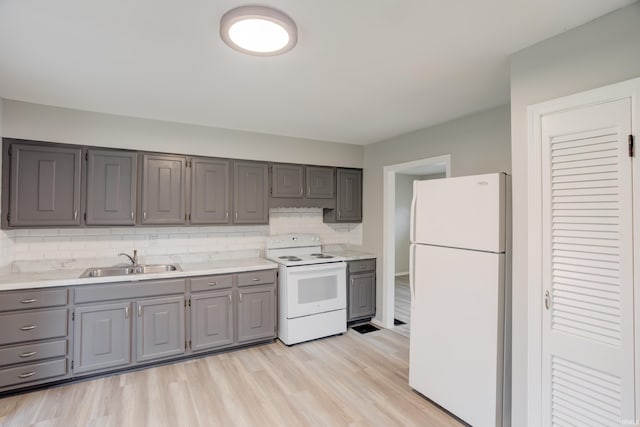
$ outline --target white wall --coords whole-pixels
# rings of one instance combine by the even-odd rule
[[[515,54],[511,57],[511,111],[512,145],[514,253],[513,265],[513,377],[512,422],[514,426],[525,426],[527,417],[527,311],[529,307],[527,296],[527,188],[528,182],[527,159],[527,124],[526,109],[528,105],[640,76],[640,2],[631,5],[572,30],[537,44]]]
[[[363,146],[336,143],[199,126],[112,115],[5,100],[3,115],[4,123],[3,136],[8,137],[46,141],[184,154],[324,165],[354,167],[363,167]]]
[[[377,277],[377,319],[381,321],[382,311],[383,278],[382,274],[383,234],[383,198],[381,192],[383,185],[383,170],[384,166],[451,154],[451,175],[456,176],[504,171],[510,173],[510,140],[509,107],[505,105],[388,140],[365,146],[364,155],[363,240],[365,249],[375,254],[379,259]]]
[[[0,134],[6,137],[109,147],[157,151],[183,154],[354,167],[363,167],[363,146],[317,141],[148,120],[82,111],[4,100],[0,117],[2,125]],[[0,231],[0,267],[13,261],[17,263],[53,259],[73,260],[99,257],[105,261],[119,252],[130,252],[135,246],[142,257],[210,252],[223,257],[237,251],[256,254],[263,250],[266,236],[289,232],[302,232],[319,234],[324,244],[347,244],[357,246],[362,245],[362,225],[342,224],[323,224],[321,209],[271,209],[269,226],[232,226],[140,228],[115,227],[111,228],[41,229]]]
[[[414,175],[397,173],[395,180],[395,274],[407,274],[409,270],[410,220],[410,215],[411,203],[413,195],[413,180],[420,180],[440,178],[445,176],[444,174],[424,175]]]

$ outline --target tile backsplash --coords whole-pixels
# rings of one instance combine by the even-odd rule
[[[135,227],[30,229],[12,230],[3,230],[0,234],[0,267],[7,267],[13,262],[59,259],[112,258],[119,252],[130,252],[135,248],[141,256],[174,255],[219,252],[251,251],[258,255],[263,255],[266,238],[271,235],[290,233],[311,233],[319,235],[323,244],[338,244],[358,246],[362,244],[362,224],[326,224],[322,222],[322,208],[279,208],[270,210],[270,224],[261,226],[161,227]]]

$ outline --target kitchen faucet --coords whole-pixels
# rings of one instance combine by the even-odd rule
[[[126,256],[131,262],[133,267],[137,266],[138,262],[137,255],[137,251],[135,248],[133,251],[133,256],[128,255],[130,254],[124,253],[118,253],[118,256]]]

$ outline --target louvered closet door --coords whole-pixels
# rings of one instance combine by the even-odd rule
[[[601,426],[620,425],[623,420],[634,420],[634,369],[632,211],[632,172],[627,143],[631,125],[631,102],[629,98],[546,115],[542,118],[543,256],[543,292],[548,292],[548,307],[543,307],[542,368],[542,399],[544,424],[556,426]]]

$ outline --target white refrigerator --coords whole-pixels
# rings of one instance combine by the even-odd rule
[[[411,215],[411,247],[410,258],[411,314],[409,383],[412,388],[474,427],[495,427],[509,424],[508,381],[505,381],[505,371],[509,372],[508,364],[510,321],[508,278],[510,274],[509,238],[510,234],[510,181],[506,173],[491,174],[421,181],[415,181]]]

